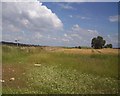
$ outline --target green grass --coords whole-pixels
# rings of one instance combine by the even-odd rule
[[[3,50],[1,51],[3,52],[2,56],[3,64],[3,68],[7,68],[6,69],[12,66],[12,68],[16,68],[16,73],[12,75],[16,78],[15,81],[11,81],[7,80],[8,78],[11,74],[7,73],[7,71],[2,74],[8,74],[2,77],[6,80],[5,81],[3,85],[3,93],[12,94],[16,93],[17,94],[21,94],[25,93],[30,94],[59,94],[57,93],[66,94],[106,94],[111,93],[116,94],[118,91],[118,80],[117,82],[118,74],[118,55],[116,54],[93,54],[89,55],[85,54],[71,54],[60,52],[50,52],[45,50],[41,48],[25,48],[23,49],[18,47],[12,46],[12,47],[3,45],[5,46],[2,46]],[[34,64],[41,64],[41,66],[39,67],[34,66]],[[19,71],[18,68],[22,70],[23,71]],[[23,84],[25,86],[19,86]],[[16,79],[19,77],[20,80]],[[22,74],[25,73],[24,75]]]

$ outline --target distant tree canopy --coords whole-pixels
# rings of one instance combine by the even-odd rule
[[[103,47],[106,48],[112,48],[112,44],[107,44]]]
[[[104,44],[105,46],[106,41],[102,39],[104,38],[100,36],[97,36],[97,39],[96,37],[92,39],[91,46],[92,47],[96,49],[100,49],[103,48]]]
[[[75,48],[81,49],[81,46],[76,46]]]

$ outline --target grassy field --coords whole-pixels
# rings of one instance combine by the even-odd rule
[[[117,81],[118,75],[118,50],[116,49],[103,49],[99,50],[91,49],[71,49],[48,47],[20,47],[2,45],[2,68],[3,78],[4,82],[2,84],[3,86],[2,93],[7,94],[117,94],[118,92],[118,79]],[[13,80],[10,78],[14,78]]]

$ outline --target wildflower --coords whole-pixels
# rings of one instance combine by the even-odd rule
[[[16,79],[14,78],[10,78],[10,81],[14,81]]]
[[[34,66],[39,67],[42,65],[40,64],[34,64]]]
[[[4,83],[6,81],[4,80],[0,80],[1,83]]]

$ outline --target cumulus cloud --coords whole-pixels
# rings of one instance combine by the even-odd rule
[[[12,32],[17,33],[15,32],[20,32],[25,31],[25,33],[30,34],[36,34],[40,32],[41,33],[50,32],[54,31],[61,30],[63,29],[63,25],[62,21],[58,18],[58,16],[45,6],[38,2],[32,2],[28,3],[27,1],[27,3],[23,2],[25,3],[16,2],[12,3],[8,2],[6,2],[2,4],[2,13],[3,29],[3,36],[7,31],[7,34],[11,34]],[[5,37],[4,35],[3,37]]]
[[[112,22],[118,22],[119,20],[119,16],[117,15],[113,16],[109,16],[109,21]]]
[[[87,36],[91,36],[98,35],[98,32],[95,30],[91,30],[82,28],[77,24],[75,25],[73,25],[72,30],[73,32],[77,33],[86,37]]]
[[[98,36],[100,34],[95,30],[91,30],[80,27],[78,24],[74,24],[76,25],[73,25],[71,29],[67,31],[68,32],[64,34],[64,38],[68,39],[69,43],[68,44],[72,46],[80,46],[78,45],[85,46],[90,46],[91,45],[90,42],[91,44],[91,39],[94,37]]]
[[[3,2],[37,2],[41,0],[39,0],[0,0]]]

